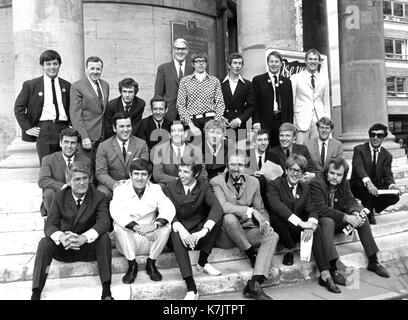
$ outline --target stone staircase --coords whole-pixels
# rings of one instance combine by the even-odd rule
[[[2,169],[0,173],[0,191],[3,199],[0,203],[0,300],[29,299],[31,294],[31,283],[35,254],[38,242],[43,236],[43,220],[38,212],[41,199],[41,191],[37,185],[38,169]],[[127,300],[182,299],[185,294],[185,285],[182,279],[173,252],[165,252],[158,258],[157,265],[163,276],[163,281],[157,282],[151,281],[144,271],[147,256],[138,256],[139,272],[135,283],[131,285],[122,284],[121,278],[127,269],[126,259],[113,248],[113,262],[112,295],[118,300]],[[50,268],[49,275],[43,294],[43,299],[62,300],[76,299],[80,300],[99,299],[101,291],[96,262],[62,263],[54,260]],[[193,269],[200,296],[209,296],[222,293],[241,291],[252,274],[248,259],[236,248],[225,250],[216,248],[211,255],[209,261],[222,271],[222,276],[212,277]],[[379,259],[384,262],[396,259],[402,256],[408,256],[408,194],[404,194],[398,204],[389,208],[377,218],[377,225],[371,227],[380,250]],[[295,254],[295,264],[291,266],[282,266],[282,251],[278,248],[274,258],[269,278],[264,286],[273,286],[277,291],[281,287],[295,282],[317,278],[317,268],[313,261],[307,263],[299,261],[299,255]],[[348,273],[356,269],[365,267],[368,262],[355,232],[350,236],[340,235],[336,237],[337,248],[341,258],[340,268]],[[408,167],[400,166],[394,169],[398,184],[408,184]],[[198,258],[198,251],[190,252],[191,261],[195,267]]]

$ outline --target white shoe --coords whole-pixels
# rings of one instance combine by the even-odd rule
[[[222,274],[221,271],[220,271],[212,266],[210,263],[207,263],[203,266],[205,267],[201,267],[198,263],[197,265],[197,269],[206,273],[209,275],[214,276],[218,276]]]
[[[198,291],[197,293],[194,293],[194,291],[188,291],[185,297],[184,296],[184,300],[199,300],[199,295]]]

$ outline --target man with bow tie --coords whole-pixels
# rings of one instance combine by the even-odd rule
[[[352,164],[352,172],[350,182],[351,190],[356,198],[359,198],[362,202],[363,206],[370,210],[369,220],[370,224],[376,224],[375,213],[379,213],[389,206],[399,202],[399,195],[405,192],[405,188],[395,184],[391,167],[392,163],[392,154],[381,145],[388,135],[388,131],[386,126],[380,123],[376,123],[368,130],[370,141],[355,147],[354,150]],[[378,195],[378,189],[386,189],[397,190],[397,194]]]
[[[260,286],[269,276],[272,260],[279,237],[270,226],[269,215],[264,206],[260,191],[259,181],[254,177],[244,174],[246,165],[246,153],[231,153],[228,158],[228,172],[221,174],[210,180],[210,184],[224,211],[224,217],[223,228],[228,237],[243,251],[247,254],[251,265],[254,269],[252,278],[248,281],[243,293],[247,297],[259,300],[271,300],[271,297],[265,294]]]

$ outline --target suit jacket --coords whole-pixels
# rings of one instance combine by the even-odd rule
[[[115,135],[113,128],[112,120],[115,114],[119,112],[124,110],[122,102],[122,97],[120,96],[112,100],[108,103],[105,114],[105,140]],[[137,131],[139,130],[140,124],[144,110],[145,104],[146,104],[144,100],[136,96],[132,102],[131,107],[129,113],[131,119],[132,127],[132,135],[136,136]]]
[[[179,81],[176,70],[175,65],[173,59],[171,62],[165,63],[158,67],[157,72],[155,83],[155,88],[154,95],[163,97],[167,102],[168,110],[166,114],[166,118],[171,122],[175,120],[177,116],[177,110],[176,105],[177,97],[179,86]],[[192,74],[194,70],[188,61],[186,61],[185,68],[184,76]]]
[[[167,184],[164,191],[173,203],[176,209],[176,215],[173,222],[180,222],[188,230],[194,230],[197,226],[202,225],[208,220],[212,220],[216,223],[222,219],[223,211],[221,206],[217,198],[213,193],[210,185],[206,181],[198,180],[196,184],[189,194],[185,194],[184,188],[180,180],[174,181]]]
[[[171,140],[157,145],[153,148],[151,152],[151,156],[153,164],[153,178],[156,183],[166,184],[170,182],[178,179],[178,164],[171,160],[176,158],[176,151],[172,149]],[[201,149],[191,144],[186,144],[182,157],[184,162],[188,163],[194,160],[195,163],[203,163],[202,154]],[[205,167],[203,167],[197,179],[207,180],[207,173]]]
[[[312,163],[316,170],[316,172],[323,172],[324,165],[328,163],[332,159],[340,157],[343,157],[343,150],[341,142],[335,139],[329,138],[325,146],[326,150],[326,155],[325,162],[322,167],[320,160],[320,152],[319,147],[318,138],[314,138],[316,139],[309,140],[306,145],[308,149]]]
[[[265,204],[271,214],[274,214],[287,221],[293,213],[305,222],[310,218],[318,219],[318,215],[313,206],[311,199],[309,186],[307,183],[299,182],[296,189],[296,197],[294,197],[292,191],[291,191],[286,177],[280,177],[268,182],[266,188]]]
[[[59,151],[52,154],[48,155],[43,158],[42,163],[39,174],[38,186],[42,189],[52,189],[56,192],[60,190],[64,184],[66,184],[65,172],[66,168],[66,163],[61,153],[63,152]],[[91,169],[90,158],[82,154],[77,152],[74,157],[74,162],[82,162]],[[93,176],[92,172],[89,181],[93,181]]]
[[[100,78],[101,87],[104,97],[104,101],[102,106],[95,91],[87,77],[72,84],[70,95],[70,114],[72,125],[80,134],[82,139],[88,138],[93,142],[103,139],[104,131],[103,127],[104,125],[104,115],[109,97],[109,84]]]
[[[273,109],[273,102],[275,98],[273,87],[268,73],[265,73],[260,75],[255,76],[252,81],[254,91],[256,99],[257,107],[254,113],[253,119],[253,123],[260,123],[263,129],[272,129]],[[280,75],[279,78],[279,87],[275,88],[278,93],[278,100],[280,103],[280,108],[281,112],[280,117],[280,123],[288,122],[293,123],[293,98],[291,81],[287,78]]]
[[[311,82],[310,73],[305,70],[297,74],[296,74],[291,77],[293,91],[294,113],[294,123],[300,131],[304,131],[309,130],[315,111],[317,115],[316,118],[319,119],[325,116],[330,118],[330,103],[329,82],[328,78],[323,77],[321,74],[317,74],[315,81],[315,89],[314,91]]]
[[[330,207],[329,192],[329,186],[327,181],[327,177],[324,173],[322,176],[312,179],[310,183],[311,196],[315,211],[318,215],[319,218],[324,217],[330,217],[335,221],[338,226],[344,224],[343,219],[345,214],[351,214],[355,211],[360,212],[363,208],[355,199],[350,189],[350,182],[344,177],[341,183],[336,188],[334,196],[334,207]]]
[[[228,119],[228,122],[238,117],[241,121],[240,129],[246,128],[246,122],[252,115],[256,108],[256,101],[253,89],[252,84],[249,80],[244,79],[244,83],[239,80],[236,89],[233,95],[229,84],[229,79],[221,83],[221,88],[223,95],[225,106],[224,117]]]
[[[247,174],[242,175],[242,183],[239,194],[233,185],[232,181],[229,177],[229,173],[228,172],[219,175],[210,180],[210,184],[214,193],[220,202],[224,212],[224,214],[234,214],[239,218],[242,226],[245,227],[256,227],[253,221],[247,219],[247,208],[252,207],[259,211],[263,215],[268,222],[269,220],[269,215],[264,206],[260,191],[260,186],[258,180],[254,177],[246,175]]]
[[[228,149],[229,145],[227,140],[223,140],[214,160],[214,158],[209,146],[208,146],[207,142],[203,142],[203,151],[205,166],[208,176],[208,181],[214,177],[220,173],[224,172],[226,168],[226,164],[228,157]]]
[[[395,184],[391,168],[392,162],[392,157],[391,153],[382,146],[377,156],[376,167],[376,171],[377,179],[373,178],[371,170],[373,163],[370,149],[369,142],[359,145],[354,148],[352,163],[352,172],[350,182],[357,180],[361,180],[366,177],[369,177],[376,186],[378,188],[384,189],[388,189],[391,184]]]
[[[278,145],[274,147],[268,152],[270,153],[269,158],[270,156],[271,161],[281,166],[282,170],[285,171],[285,162],[287,158],[280,145]],[[305,145],[296,144],[294,143],[292,147],[292,153],[295,153],[299,155],[303,155],[307,160],[308,162],[308,166],[307,171],[310,172],[316,172],[316,170],[311,159],[308,149]]]
[[[104,185],[112,190],[115,183],[120,180],[129,179],[129,171],[131,162],[135,158],[142,158],[148,160],[149,158],[148,148],[145,142],[139,138],[132,136],[130,137],[127,152],[126,160],[123,159],[122,146],[119,145],[116,135],[99,144],[96,156],[95,169],[96,177],[100,184]]]
[[[22,141],[35,142],[37,138],[26,134],[25,131],[36,126],[37,126],[43,110],[44,98],[44,77],[43,76],[31,80],[25,81],[19,94],[15,102],[14,111],[17,121],[22,131]],[[61,78],[58,78],[61,91],[62,102],[69,122],[70,116],[69,112],[70,98],[70,91],[71,83]]]
[[[254,171],[255,172],[259,170],[258,165],[258,161],[260,160],[256,157],[255,150],[254,148],[251,148],[247,150],[247,156],[249,160],[249,164],[248,162],[246,173],[249,175],[254,175]],[[272,161],[271,153],[267,150],[266,150],[264,159],[264,163],[267,161]]]
[[[158,130],[155,122],[152,115],[143,119],[136,134],[136,136],[146,141],[149,150],[152,150],[153,147],[160,142],[165,142],[169,140],[169,137],[171,122],[165,118],[164,119],[162,125],[162,130],[160,131]]]
[[[72,194],[72,189],[68,187],[56,193],[50,209],[48,212],[48,217],[45,223],[44,231],[46,236],[50,237],[54,233],[58,231],[71,231],[78,234],[81,234],[91,229],[97,231],[98,235],[108,232],[111,224],[105,195],[90,185],[81,206],[78,210]]]

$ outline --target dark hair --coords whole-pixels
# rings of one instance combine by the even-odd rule
[[[346,178],[349,170],[349,166],[347,162],[344,158],[340,157],[336,157],[338,158],[333,158],[329,160],[324,167],[324,169],[323,171],[326,177],[331,164],[333,164],[335,170],[340,169],[341,166],[345,167],[344,168],[344,178]]]
[[[294,153],[288,157],[285,162],[285,168],[288,169],[294,165],[295,164],[297,164],[302,171],[304,173],[307,169],[308,165],[308,161],[307,160],[303,155],[299,155],[295,153]]]
[[[90,56],[92,57],[88,57],[86,61],[86,67],[88,67],[89,62],[101,62],[103,68],[103,63],[102,59],[96,56]]]
[[[90,168],[82,162],[80,161],[74,161],[71,165],[66,167],[65,174],[66,180],[68,183],[71,179],[74,172],[80,172],[85,173],[89,178],[91,171],[90,173]]]
[[[268,138],[269,141],[270,139],[269,134],[269,130],[265,129],[261,129],[257,131],[256,137],[258,137],[258,136],[266,134]]]
[[[244,64],[244,60],[242,55],[236,52],[234,52],[230,54],[228,58],[228,65],[232,65],[231,64],[234,59],[241,59],[242,61],[242,65]]]
[[[57,60],[59,63],[60,65],[62,62],[61,57],[59,53],[53,50],[47,50],[43,52],[42,52],[39,58],[39,62],[42,67],[44,64],[44,62],[49,61]]]
[[[191,61],[192,65],[194,63],[195,59],[200,58],[204,58],[208,64],[208,57],[207,53],[203,52],[194,52],[191,56]]]
[[[203,167],[203,165],[199,163],[195,163],[194,161],[190,163],[185,162],[182,158],[180,165],[179,163],[178,166],[178,168],[182,166],[189,166],[192,171],[194,177],[197,177],[200,173]]]
[[[156,102],[164,102],[166,110],[168,106],[167,107],[167,102],[163,97],[159,96],[156,96],[154,97],[150,100],[150,104],[151,108],[153,107],[153,103]]]
[[[319,128],[321,124],[326,125],[330,125],[330,126],[333,131],[334,125],[334,121],[331,119],[327,117],[323,117],[321,118],[316,122],[316,126]]]
[[[147,174],[151,176],[153,168],[153,164],[149,161],[142,158],[137,158],[133,159],[130,165],[129,173],[131,175],[133,171],[138,170],[136,171],[145,170],[149,173]]]
[[[386,138],[388,134],[388,130],[386,125],[379,123],[374,123],[376,124],[372,125],[368,131],[369,135],[371,131],[383,130]]]
[[[76,129],[70,128],[69,127],[64,129],[63,129],[60,134],[60,141],[62,141],[64,136],[71,137],[77,137],[77,142],[79,142],[81,141],[81,137],[79,133]]]
[[[112,124],[116,129],[117,120],[130,118],[130,115],[126,114],[125,113],[124,111],[120,111],[118,112],[113,116],[112,120]]]
[[[269,53],[266,60],[268,63],[270,56],[274,56],[280,60],[281,63],[283,60],[282,55],[277,51],[273,51]]]
[[[318,55],[319,59],[320,62],[321,60],[321,55],[319,51],[315,49],[309,49],[305,54],[305,61],[306,61],[308,56],[311,54]]]
[[[137,82],[134,79],[130,78],[125,78],[118,83],[119,91],[121,94],[122,92],[122,87],[129,88],[133,87],[135,92],[135,96],[137,94],[139,90],[139,86]]]

